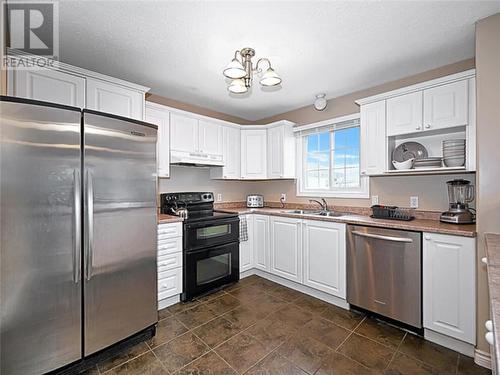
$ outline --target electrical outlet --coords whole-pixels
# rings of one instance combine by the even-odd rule
[[[410,207],[413,208],[418,208],[419,206],[419,197],[417,196],[411,196],[410,199]]]
[[[286,200],[286,193],[281,193],[280,201],[281,199],[284,203]]]
[[[378,195],[375,195],[371,196],[371,204],[374,205],[378,205],[379,203],[379,197]]]
[[[221,202],[222,200],[222,195],[223,194],[219,193],[217,195],[217,202]]]

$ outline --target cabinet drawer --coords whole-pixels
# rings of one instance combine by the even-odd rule
[[[158,256],[162,256],[168,254],[179,252],[183,253],[182,252],[182,238],[179,237],[165,240],[158,240]]]
[[[158,271],[159,273],[176,268],[182,267],[182,252],[178,252],[176,253],[164,255],[158,257]]]
[[[182,293],[182,268],[178,268],[171,270],[166,271],[158,273],[158,299],[160,300]]]
[[[158,239],[164,239],[182,236],[182,224],[180,221],[179,223],[163,224],[158,225]]]

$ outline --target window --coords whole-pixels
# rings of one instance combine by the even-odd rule
[[[346,197],[368,197],[368,183],[367,178],[360,175],[360,129],[359,118],[356,114],[352,119],[339,122],[331,121],[326,124],[322,122],[320,126],[305,126],[305,130],[298,129],[299,133],[299,149],[301,153],[299,180],[298,187],[298,195],[307,196]]]

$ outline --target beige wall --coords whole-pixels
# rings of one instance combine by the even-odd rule
[[[295,110],[259,120],[254,123],[259,124],[264,124],[284,119],[289,120],[298,124],[306,124],[341,116],[359,112],[359,106],[355,105],[355,100],[389,91],[422,82],[474,68],[475,64],[474,59],[468,59],[452,64],[394,81],[389,82],[350,94],[328,100],[328,107],[323,111],[317,111],[313,108],[312,104]]]
[[[500,171],[499,167],[500,157],[500,149],[499,145],[500,135],[500,49],[499,45],[500,31],[500,13],[477,22],[476,29],[477,92],[477,151],[478,171],[477,175],[478,183],[477,201],[478,213],[477,223],[478,227],[478,256],[477,260],[478,268],[477,274],[478,280],[478,308],[477,315],[478,337],[478,348],[485,351],[490,349],[484,338],[485,331],[484,323],[489,317],[489,308],[486,271],[479,259],[484,256],[484,233],[489,232],[500,233]]]
[[[215,196],[220,193],[224,202],[233,201],[244,201],[247,195],[255,192],[255,182],[239,181],[233,181],[211,180],[209,176],[209,168],[202,168],[175,166],[171,166],[170,172],[171,178],[167,179],[159,179],[159,193],[170,192],[193,191],[209,191],[214,192]]]
[[[202,115],[222,120],[236,123],[241,124],[250,124],[251,122],[242,118],[215,111],[202,107],[185,103],[172,99],[164,97],[152,93],[146,95],[146,100],[152,102],[175,108]]]

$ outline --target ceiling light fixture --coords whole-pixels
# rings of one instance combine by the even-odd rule
[[[224,76],[231,79],[231,81],[227,87],[230,92],[239,94],[246,93],[251,86],[254,73],[260,74],[264,71],[259,67],[263,63],[267,63],[268,67],[261,76],[259,82],[263,86],[275,86],[280,84],[282,80],[272,67],[269,59],[261,57],[253,67],[251,59],[255,56],[255,50],[251,48],[244,48],[235,52],[234,57],[223,71]]]
[[[323,93],[319,94],[317,94],[314,103],[314,108],[319,111],[324,111],[322,110],[326,109],[327,105],[326,95]]]

